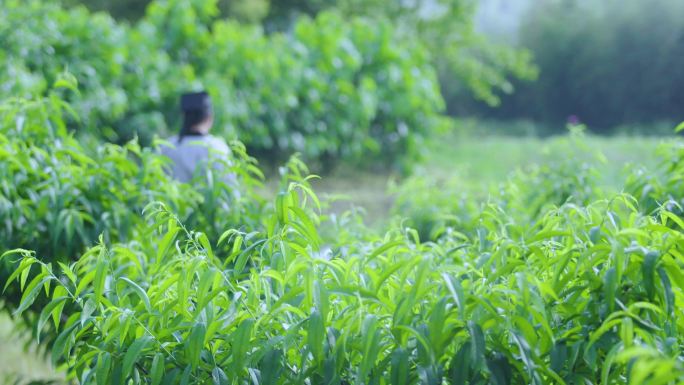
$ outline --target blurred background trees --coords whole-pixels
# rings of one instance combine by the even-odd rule
[[[537,134],[562,133],[566,120],[577,118],[598,134],[622,131],[660,133],[659,126],[669,130],[672,123],[684,119],[684,2],[677,0],[604,0],[421,0],[405,1],[383,0],[187,0],[194,4],[215,4],[216,10],[209,19],[232,19],[244,24],[260,25],[267,34],[278,32],[292,33],[297,22],[303,17],[314,17],[322,12],[333,12],[345,17],[359,16],[373,20],[385,20],[392,24],[398,37],[416,40],[425,47],[436,70],[440,88],[449,114],[456,117],[470,116],[507,121],[529,121]],[[84,4],[91,9],[106,11],[119,20],[137,21],[144,15],[148,0],[61,0],[68,5]]]
[[[347,17],[359,16],[377,20],[387,20],[406,38],[419,40],[429,50],[445,93],[453,94],[456,98],[478,100],[489,106],[495,106],[499,104],[501,94],[512,93],[514,86],[510,79],[532,80],[537,74],[527,50],[514,48],[507,44],[495,43],[475,30],[473,21],[478,7],[478,0],[415,0],[411,1],[377,0],[217,0],[217,18],[230,18],[241,22],[261,24],[267,32],[291,31],[298,19],[304,16],[313,17],[324,11],[333,11]],[[141,18],[150,0],[122,0],[115,2],[104,0],[63,0],[67,5],[83,4],[93,10],[105,10],[115,18],[132,21]]]
[[[465,99],[448,101],[459,113],[480,116],[494,116],[500,119],[529,119],[543,124],[549,132],[560,132],[569,116],[575,116],[596,132],[607,133],[622,130],[652,133],[659,122],[665,122],[660,127],[670,131],[673,123],[684,120],[684,2],[677,0],[616,0],[594,1],[590,0],[520,1],[516,3],[528,3],[520,20],[516,41],[519,46],[530,50],[539,69],[539,76],[536,82],[515,82],[516,92],[503,98],[500,108],[494,109]]]

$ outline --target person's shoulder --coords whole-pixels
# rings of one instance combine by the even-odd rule
[[[211,135],[207,135],[206,140],[207,144],[212,148],[223,153],[230,153],[230,149],[224,139]]]
[[[176,146],[178,142],[178,135],[174,135],[170,137],[165,139],[159,145],[159,149],[163,152],[161,153],[171,150],[173,150]]]

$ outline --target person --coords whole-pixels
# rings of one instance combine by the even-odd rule
[[[210,135],[210,131],[213,124],[213,112],[211,99],[207,92],[200,92],[186,93],[181,96],[180,106],[183,114],[183,120],[180,133],[168,139],[168,145],[161,145],[161,153],[171,159],[170,173],[175,179],[188,184],[197,173],[203,173],[209,165],[219,170],[229,162],[231,152],[225,141],[220,138]],[[231,185],[235,181],[235,174],[223,175]]]

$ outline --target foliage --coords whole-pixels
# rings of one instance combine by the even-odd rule
[[[497,106],[500,102],[500,95],[513,93],[514,87],[511,78],[526,81],[536,78],[537,71],[527,50],[496,43],[477,33],[474,28],[473,20],[478,1],[472,0],[421,0],[406,2],[387,0],[341,0],[331,1],[309,0],[272,1],[272,11],[265,24],[272,28],[286,28],[298,14],[314,15],[329,9],[335,9],[343,15],[352,16],[361,16],[377,19],[387,18],[404,38],[417,40],[427,47],[439,75],[441,89],[449,107],[461,103],[463,99],[477,99],[491,106]]]
[[[510,94],[514,88],[512,79],[532,80],[536,77],[537,71],[527,50],[496,43],[475,32],[473,24],[474,14],[478,4],[477,0],[420,0],[409,2],[389,0],[277,0],[200,0],[207,4],[216,4],[214,18],[227,18],[246,22],[262,24],[267,31],[291,31],[302,17],[316,17],[319,13],[336,12],[346,18],[359,16],[377,21],[389,20],[399,31],[403,38],[418,41],[427,47],[432,59],[432,64],[438,68],[441,88],[451,108],[462,103],[463,99],[478,99],[494,107],[499,104],[501,94]],[[149,0],[123,0],[108,3],[101,0],[61,0],[67,4],[83,4],[94,10],[106,10],[115,17],[137,21],[144,16],[143,8],[149,4]]]
[[[39,268],[40,274],[24,286],[23,308],[48,286],[52,303],[42,312],[40,328],[49,321],[60,303],[76,304],[81,309],[69,314],[51,351],[56,361],[66,360],[73,376],[83,383],[119,383],[128,378],[137,383],[228,383],[242,379],[264,383],[339,382],[388,383],[398,377],[408,382],[449,383],[607,383],[666,384],[684,375],[678,348],[682,281],[680,267],[682,232],[668,226],[673,215],[664,209],[655,217],[638,214],[628,196],[583,206],[565,205],[542,214],[535,225],[509,226],[504,211],[484,212],[478,237],[456,235],[436,244],[421,244],[410,232],[393,232],[373,243],[345,243],[344,247],[321,254],[315,216],[302,201],[307,195],[294,187],[280,196],[266,232],[250,237],[229,229],[224,238],[233,244],[233,254],[225,261],[216,259],[200,234],[187,233],[163,207],[147,212],[155,237],[131,245],[97,246],[64,271],[64,279],[30,254],[23,253],[21,265]],[[249,259],[255,264],[248,272],[243,266]]]
[[[661,161],[658,170],[647,170],[643,168],[636,168],[627,181],[626,190],[640,200],[646,212],[653,212],[663,205],[681,217],[684,213],[684,197],[682,193],[684,188],[682,176],[684,172],[684,147],[680,141],[662,145],[659,150]]]
[[[68,10],[36,0],[25,2],[11,0],[0,5],[3,18],[12,21],[0,27],[7,42],[0,54],[6,69],[0,76],[0,96],[25,96],[45,94],[66,67],[79,81],[79,92],[66,92],[65,96],[81,118],[82,123],[70,122],[71,126],[121,144],[136,137],[147,146],[155,133],[167,135],[178,124],[177,99],[181,92],[204,85],[215,99],[216,131],[224,137],[239,137],[252,152],[264,158],[280,160],[297,151],[307,159],[331,165],[339,159],[352,160],[368,154],[391,168],[400,169],[418,155],[418,144],[423,137],[443,124],[443,104],[428,55],[420,45],[399,38],[390,23],[360,18],[344,19],[333,14],[321,14],[315,20],[303,19],[296,24],[292,34],[265,35],[260,27],[242,25],[233,21],[215,20],[219,13],[216,1],[204,0],[183,1],[175,0],[152,2],[146,16],[132,26],[114,21],[106,14],[91,14],[82,7]]]
[[[681,64],[681,58],[684,53],[684,20],[680,15],[684,14],[684,3],[676,0],[658,0],[647,3],[637,0],[620,1],[612,0],[599,2],[582,0],[567,1],[538,1],[523,22],[520,45],[530,49],[541,73],[537,82],[521,85],[516,94],[506,98],[499,111],[482,111],[488,115],[492,113],[502,118],[531,118],[559,128],[569,116],[574,115],[599,132],[607,132],[615,126],[649,124],[655,121],[675,122],[682,119],[682,101],[684,97],[684,68]]]
[[[480,227],[483,213],[489,210],[505,212],[512,224],[521,225],[534,224],[542,214],[565,204],[588,205],[596,200],[604,198],[605,194],[599,183],[600,176],[594,165],[605,160],[603,155],[592,150],[584,141],[584,126],[572,127],[569,137],[554,141],[540,162],[514,171],[507,178],[480,192],[469,191],[463,179],[453,174],[444,179],[427,179],[419,175],[410,178],[395,189],[396,199],[392,213],[403,221],[403,225],[417,230],[422,240],[437,240],[454,231],[475,235]]]
[[[55,263],[27,249],[52,236],[53,228],[27,234],[20,249],[7,250],[0,258],[14,268],[5,285],[22,293],[15,303],[15,314],[26,314],[37,338],[51,340],[51,358],[67,370],[69,378],[83,384],[175,384],[228,383],[299,384],[304,383],[449,384],[668,384],[684,379],[681,349],[684,290],[684,222],[674,206],[662,205],[645,213],[647,201],[624,194],[605,195],[587,172],[578,174],[572,156],[560,166],[510,178],[499,196],[481,204],[466,199],[440,231],[427,231],[432,239],[426,242],[415,229],[396,224],[380,237],[368,232],[353,218],[336,219],[322,212],[321,204],[309,185],[305,167],[296,158],[285,167],[282,185],[272,205],[262,208],[256,195],[245,195],[235,222],[219,222],[217,227],[189,227],[182,219],[193,204],[176,203],[178,185],[156,171],[160,160],[153,154],[108,144],[109,153],[132,152],[139,158],[133,167],[126,156],[117,155],[111,165],[99,158],[91,163],[68,134],[58,116],[63,104],[55,96],[47,103],[4,106],[2,122],[13,135],[3,137],[3,186],[16,185],[22,208],[41,201],[40,192],[65,184],[65,180],[39,179],[45,174],[66,172],[78,187],[80,172],[90,178],[128,172],[121,181],[149,172],[157,183],[151,188],[141,181],[141,191],[151,191],[141,215],[122,213],[133,223],[129,238],[114,234],[112,221],[98,238],[89,229],[87,249],[76,259]],[[681,201],[681,152],[673,151],[664,163],[663,180],[653,190]],[[90,195],[62,192],[53,195],[63,199],[83,198],[83,204],[94,206],[118,200],[105,193]],[[20,228],[33,228],[48,215],[27,215]],[[250,162],[236,162],[234,172],[255,173]],[[222,232],[217,238],[203,233],[220,227]],[[67,245],[60,241],[52,251],[60,254]],[[439,219],[453,206],[432,213]],[[53,150],[43,146],[46,142],[58,143]],[[32,172],[32,183],[21,183]],[[89,162],[90,173],[80,165]],[[222,218],[205,216],[207,222]]]
[[[233,146],[235,157],[224,171],[209,169],[193,182],[193,186],[176,182],[164,172],[164,167],[167,161],[152,148],[142,149],[135,141],[122,146],[107,144],[86,148],[67,132],[62,115],[66,105],[53,93],[49,99],[32,101],[16,99],[3,104],[0,113],[0,222],[3,228],[0,234],[0,244],[33,249],[45,260],[53,262],[66,262],[74,259],[101,237],[108,242],[125,242],[143,237],[145,229],[139,213],[151,201],[162,201],[188,224],[203,231],[212,241],[216,241],[225,228],[236,226],[246,231],[258,225],[262,202],[253,191],[259,184],[259,173],[239,145]],[[227,185],[223,172],[237,174],[241,186]],[[11,290],[4,297],[11,305],[19,301],[15,291]],[[8,267],[0,265],[0,276],[3,282],[9,274]]]

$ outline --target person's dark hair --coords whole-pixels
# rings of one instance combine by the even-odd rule
[[[181,96],[181,108],[183,112],[183,121],[179,135],[178,142],[180,142],[185,136],[193,135],[193,128],[207,119],[212,115],[212,109],[210,97],[206,92],[197,92],[195,93],[186,93]]]
[[[193,134],[193,128],[211,116],[211,112],[206,110],[191,110],[183,112],[183,121],[179,135],[178,141],[180,142],[185,136],[189,136]]]

